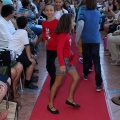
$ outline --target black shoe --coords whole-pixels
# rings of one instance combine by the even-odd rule
[[[34,82],[38,82],[39,77],[38,79],[37,77],[35,78],[31,78],[31,80],[29,81]]]
[[[66,100],[66,104],[67,104],[76,108],[79,108],[81,106],[78,104],[73,101],[74,102],[68,102],[70,101]]]
[[[59,114],[59,111],[58,110],[52,111],[52,108],[55,108],[53,107],[49,108],[49,104],[47,107],[47,108],[51,113],[55,114]]]
[[[38,86],[31,83],[27,85],[25,83],[24,87],[26,88],[33,89],[38,89]]]

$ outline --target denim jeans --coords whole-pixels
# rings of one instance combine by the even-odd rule
[[[90,67],[89,57],[90,59],[92,55],[92,59],[94,64],[95,74],[96,86],[98,86],[102,84],[101,70],[100,59],[99,53],[100,45],[99,43],[84,43],[82,44],[83,54],[83,72],[85,76],[88,76],[89,72],[89,65]]]

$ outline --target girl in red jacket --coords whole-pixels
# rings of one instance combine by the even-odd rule
[[[45,9],[44,11],[47,17],[47,21],[46,19],[43,23],[42,21],[42,32],[43,40],[45,41],[46,45],[47,52],[46,67],[49,74],[51,78],[50,83],[50,90],[55,80],[55,59],[57,55],[57,51],[56,53],[57,47],[57,37],[56,39],[57,35],[54,32],[55,29],[58,23],[58,20],[54,18],[55,10],[54,5],[50,3],[51,4],[46,4]]]
[[[47,108],[51,113],[55,114],[59,114],[59,112],[54,106],[54,98],[57,90],[60,85],[65,74],[67,73],[71,76],[72,80],[69,91],[68,96],[66,102],[66,104],[72,106],[76,108],[78,108],[81,106],[75,102],[74,99],[74,92],[79,79],[79,76],[73,64],[73,59],[72,61],[73,55],[71,51],[71,40],[70,33],[71,29],[74,29],[75,24],[75,20],[72,14],[63,14],[59,21],[59,22],[55,30],[55,32],[57,35],[58,42],[57,53],[57,57],[55,61],[56,71],[56,78],[54,83],[51,89],[50,96],[49,104],[48,104]]]

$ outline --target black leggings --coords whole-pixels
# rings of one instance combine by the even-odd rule
[[[50,83],[50,90],[51,88],[54,83],[56,75],[55,72],[56,74],[55,61],[56,56],[57,58],[57,54],[56,50],[47,50],[47,54],[46,67],[49,74],[51,78]]]

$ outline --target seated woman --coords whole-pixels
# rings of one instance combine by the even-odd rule
[[[118,10],[114,11],[109,3],[107,3],[108,11],[109,14],[108,15],[110,14],[112,19],[108,21],[104,24],[104,29],[106,33],[112,33],[116,30],[116,26],[120,24],[118,20],[119,14],[120,16],[120,0],[116,0],[116,5],[117,9]]]
[[[120,52],[120,47],[119,49],[120,43],[120,38],[119,40],[120,36],[120,30],[118,30],[113,33],[109,33],[107,36],[107,46],[109,53],[110,51],[112,61],[111,64],[112,65],[120,65],[120,60],[119,62],[120,58],[120,54],[119,56]]]
[[[0,103],[2,101],[7,92],[8,88],[7,84],[8,85],[11,85],[11,81],[10,77],[0,74]],[[6,112],[0,112],[0,120],[4,120],[6,118],[7,114]]]

